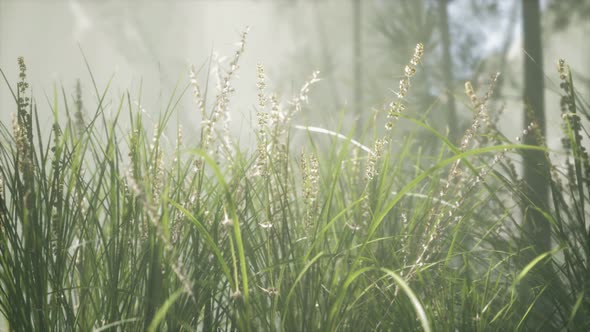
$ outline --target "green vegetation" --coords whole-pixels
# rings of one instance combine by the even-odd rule
[[[493,75],[487,92],[478,95],[469,82],[463,100],[470,102],[474,120],[457,146],[422,120],[406,116],[406,95],[416,72],[424,49],[418,44],[393,101],[367,128],[364,140],[374,142],[368,147],[345,136],[312,126],[306,128],[309,139],[300,147],[291,143],[290,136],[296,129],[291,120],[301,111],[311,85],[317,80],[316,73],[289,103],[267,92],[263,67],[258,66],[257,148],[250,152],[231,140],[225,120],[232,91],[231,85],[245,41],[245,35],[214,100],[198,86],[195,71],[182,93],[174,94],[156,123],[148,123],[128,92],[114,105],[104,105],[108,90],[94,86],[97,104],[91,117],[83,114],[80,88],[72,100],[66,91],[56,91],[48,103],[39,102],[29,95],[24,59],[19,59],[21,77],[13,94],[17,108],[11,128],[0,126],[0,309],[11,331],[79,330],[164,331],[355,331],[382,330],[469,331],[526,329],[542,322],[547,329],[589,330],[590,326],[589,266],[590,244],[586,205],[590,188],[590,160],[582,142],[589,140],[579,117],[589,117],[586,106],[576,93],[568,67],[562,61],[559,73],[563,89],[564,141],[567,153],[556,156],[568,161],[565,169],[550,161],[548,148],[513,143],[501,135],[487,106],[497,77]],[[546,211],[530,204],[513,165],[524,150],[544,151],[550,167],[552,206]],[[202,122],[199,141],[186,144],[179,125],[175,145],[164,138],[179,101],[191,90]],[[542,213],[550,222],[554,247],[549,252],[535,252],[519,220],[520,208]],[[48,138],[41,137],[40,109],[52,111],[55,121]],[[436,138],[436,152],[425,153],[418,136],[426,132]],[[538,135],[533,122],[523,135]],[[401,122],[411,130],[395,136]],[[105,115],[107,107],[116,110],[111,119]],[[330,140],[329,149],[319,143]]]

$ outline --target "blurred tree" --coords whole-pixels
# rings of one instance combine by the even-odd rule
[[[354,99],[354,106],[356,114],[356,128],[357,136],[360,136],[363,129],[363,117],[362,113],[363,107],[363,100],[362,59],[362,25],[361,0],[352,0],[353,20],[354,21],[353,28],[353,63],[354,72],[353,75],[354,88],[353,89],[355,94]]]
[[[524,126],[523,137],[524,144],[545,146],[546,126],[544,104],[544,85],[542,37],[540,0],[522,0],[522,17],[524,57],[524,90],[523,94],[524,108]],[[544,151],[530,150],[523,150],[523,177],[524,185],[523,192],[524,196],[522,238],[526,249],[521,257],[523,265],[528,263],[534,258],[541,254],[551,250],[551,229],[549,221],[543,214],[549,207],[549,185],[550,177],[548,160]],[[549,304],[551,300],[548,291],[543,290],[547,282],[554,281],[553,274],[549,265],[539,267],[545,270],[538,274],[544,276],[545,280],[538,280],[530,279],[521,284],[521,296],[524,304],[535,303],[534,307],[528,316],[527,328],[535,330],[543,329],[553,322],[554,309]],[[549,291],[554,287],[549,286]]]
[[[319,70],[322,82],[314,87],[310,92],[310,98],[313,102],[313,109],[321,109],[323,112],[304,112],[298,116],[306,118],[305,122],[317,124],[333,123],[333,111],[340,111],[347,103],[346,96],[353,95],[346,91],[348,86],[341,76],[355,72],[347,69],[352,68],[352,61],[347,61],[350,55],[354,55],[351,36],[353,31],[342,29],[335,33],[334,29],[335,21],[339,25],[344,22],[348,23],[345,27],[351,27],[352,15],[351,2],[347,1],[343,7],[341,0],[336,3],[329,1],[276,1],[276,14],[281,16],[288,24],[292,33],[291,41],[293,45],[290,58],[283,60],[285,65],[276,81],[277,92],[289,95],[296,93],[299,85],[309,78],[309,74],[314,70]],[[343,68],[346,61],[346,69]]]
[[[420,0],[409,2],[383,2],[376,7],[374,27],[378,38],[387,42],[379,48],[381,54],[386,48],[388,57],[393,51],[393,58],[405,59],[401,53],[410,54],[413,46],[417,41],[425,43],[426,51],[421,68],[425,73],[424,77],[419,76],[417,81],[412,88],[412,95],[418,95],[417,102],[412,101],[411,105],[421,111],[429,109],[439,96],[442,105],[435,105],[431,116],[434,125],[441,124],[448,127],[450,140],[456,144],[464,129],[456,102],[456,95],[463,96],[463,84],[465,80],[473,81],[477,89],[477,78],[485,68],[484,64],[491,53],[483,47],[488,42],[485,37],[492,26],[497,32],[498,21],[502,19],[504,6],[497,5],[495,1],[483,0]],[[426,84],[415,90],[421,79],[426,80]],[[506,41],[511,43],[513,35],[509,34]],[[427,137],[423,137],[423,144],[428,144]],[[505,57],[507,52],[495,55]],[[438,127],[437,130],[446,131],[444,127]],[[494,72],[499,69],[494,67]]]
[[[447,119],[449,130],[449,139],[454,143],[456,143],[459,136],[456,109],[454,93],[453,63],[451,55],[451,46],[447,7],[449,0],[438,0],[439,24],[439,29],[441,37],[442,49],[442,62],[443,78],[445,87],[446,105],[448,114]]]
[[[573,26],[578,27],[590,24],[590,1],[586,0],[570,0],[566,1],[560,0],[550,0],[548,3],[547,10],[551,17],[550,19],[555,32],[562,32]],[[583,68],[574,67],[570,69],[576,78],[576,81],[583,84],[590,89],[590,78]],[[580,84],[578,84],[578,88],[580,88]]]
[[[419,70],[424,70],[427,74],[414,77],[411,96],[421,96],[411,101],[417,103],[411,103],[413,108],[422,110],[429,106],[433,101],[432,91],[428,91],[430,85],[428,81],[434,78],[432,74],[437,71],[438,64],[431,52],[437,47],[436,32],[437,13],[433,1],[425,0],[390,2],[386,1],[376,2],[371,11],[372,20],[371,31],[371,53],[368,57],[372,59],[373,70],[372,75],[375,88],[371,90],[373,100],[386,103],[393,97],[387,90],[382,88],[384,81],[393,88],[397,88],[397,78],[391,76],[396,74],[401,75],[404,67],[410,59],[416,44],[420,42],[424,44],[426,50]]]
[[[529,133],[524,135],[524,144],[533,145],[543,145],[546,134],[544,99],[543,53],[541,41],[541,25],[540,21],[541,15],[539,0],[522,0],[523,39],[524,45],[524,93],[523,97],[525,106],[524,119],[524,128]],[[548,208],[549,171],[546,157],[544,151],[527,150],[523,151],[524,172],[523,179],[526,187],[525,192],[530,200],[530,204],[524,208],[523,224],[526,237],[532,239],[537,255],[551,249],[550,232],[550,225],[543,215],[538,209],[544,209]]]
[[[314,109],[329,110],[311,115],[315,123],[333,120],[333,111],[338,112],[350,102],[350,112],[346,113],[344,128],[362,127],[361,121],[372,115],[367,109],[374,108],[373,116],[394,97],[390,90],[396,87],[416,44],[421,41],[425,46],[425,54],[419,67],[421,74],[415,76],[408,99],[408,113],[415,112],[412,116],[429,117],[433,125],[443,132],[449,128],[450,136],[456,143],[465,128],[457,102],[457,96],[464,96],[463,87],[464,80],[472,80],[477,90],[478,77],[491,67],[493,72],[500,70],[496,61],[506,57],[514,36],[514,24],[520,20],[510,18],[513,13],[513,5],[490,0],[433,0],[395,1],[378,0],[368,1],[352,0],[345,2],[334,0],[317,2],[297,1],[286,2],[276,1],[279,15],[293,18],[291,23],[294,33],[294,59],[290,59],[289,63],[299,63],[291,73],[287,70],[282,73],[292,82],[301,82],[311,69],[320,69],[323,82],[313,89]],[[496,39],[503,40],[500,50],[490,50],[488,35],[492,30]],[[427,149],[440,146],[425,132],[420,143]],[[496,38],[504,34],[497,32],[500,25],[506,27],[505,38]],[[493,62],[486,66],[491,52],[495,52]]]
[[[433,126],[445,133],[447,123],[444,114],[438,110],[437,97],[442,90],[440,86],[440,57],[432,53],[438,53],[436,0],[417,0],[396,2],[392,1],[376,1],[371,11],[372,33],[368,34],[371,39],[371,48],[367,50],[367,58],[371,59],[371,82],[373,86],[367,93],[367,99],[378,105],[388,104],[394,96],[390,91],[398,89],[398,83],[417,43],[422,43],[425,50],[418,68],[419,75],[413,76],[409,94],[405,97],[407,101],[407,107],[405,113],[409,116],[432,120]],[[415,144],[420,145],[426,156],[441,147],[436,140],[434,135],[425,130],[419,130]],[[395,135],[405,135],[404,130],[405,126],[401,125],[394,129]],[[424,162],[430,162],[427,157]]]
[[[553,23],[553,27],[558,31],[565,29],[576,20],[580,20],[582,21],[587,20],[590,16],[590,1],[586,0],[551,0],[548,5],[548,9],[554,13]]]
[[[323,17],[320,5],[316,2],[313,3],[314,23],[316,27],[318,42],[318,47],[321,53],[322,76],[326,76],[334,80],[335,71],[334,56],[331,51],[333,47],[330,42],[333,41],[328,35],[326,27],[326,23]],[[331,97],[333,105],[337,107],[341,107],[341,93],[337,84],[330,84],[329,87]],[[312,65],[308,70],[315,69]],[[309,55],[309,50],[304,51]],[[308,47],[312,48],[315,46],[310,46]]]

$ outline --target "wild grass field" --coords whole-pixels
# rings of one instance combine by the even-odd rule
[[[0,310],[9,331],[426,331],[590,330],[590,231],[586,220],[590,183],[590,159],[584,147],[589,137],[581,121],[590,119],[587,102],[576,92],[568,66],[562,61],[557,72],[548,74],[561,82],[564,152],[551,151],[542,145],[526,145],[503,136],[496,126],[497,110],[489,106],[497,76],[492,74],[488,88],[478,92],[466,81],[464,100],[473,115],[472,123],[456,143],[430,125],[424,109],[418,119],[406,111],[413,76],[429,74],[420,71],[420,60],[428,55],[418,43],[385,110],[378,110],[365,127],[340,132],[310,124],[295,126],[293,121],[304,108],[314,109],[308,94],[322,74],[314,72],[293,98],[279,98],[268,85],[262,64],[258,66],[256,147],[242,147],[229,134],[227,113],[233,93],[232,83],[245,45],[245,34],[216,91],[198,85],[197,77],[208,71],[191,69],[190,82],[182,83],[154,121],[146,118],[140,107],[141,91],[114,96],[115,103],[106,103],[109,87],[96,86],[89,65],[89,81],[95,100],[82,100],[81,90],[56,89],[48,98],[30,95],[25,60],[19,57],[20,77],[3,77],[14,99],[13,122],[0,124]],[[532,206],[517,171],[523,150],[544,151],[551,188],[551,207]],[[537,253],[521,222],[521,211],[539,211],[551,225],[552,249]],[[185,140],[182,123],[172,121],[180,100],[193,97],[201,127],[198,139]],[[40,121],[40,114],[54,114],[49,134],[42,134],[49,125]],[[533,122],[520,137],[531,135],[543,142]],[[292,143],[295,131],[307,135],[304,143]],[[426,148],[419,134],[425,132],[435,139]]]

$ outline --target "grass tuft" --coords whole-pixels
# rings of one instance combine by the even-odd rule
[[[252,152],[237,144],[228,133],[233,80],[246,44],[246,31],[228,68],[220,69],[221,85],[213,99],[208,84],[199,86],[200,70],[190,69],[190,81],[174,90],[165,109],[155,121],[144,117],[140,91],[137,101],[129,92],[109,102],[109,88],[102,90],[91,80],[96,100],[82,100],[82,84],[78,82],[72,99],[63,87],[43,104],[30,95],[24,59],[18,58],[19,75],[15,91],[2,72],[14,99],[15,111],[11,127],[0,125],[0,311],[10,330],[240,331],[495,330],[526,329],[545,319],[547,328],[577,330],[590,329],[590,301],[588,290],[590,240],[585,203],[590,195],[590,166],[582,117],[590,119],[589,109],[574,88],[571,72],[564,62],[559,62],[566,168],[551,164],[552,206],[547,211],[530,205],[515,172],[515,155],[522,150],[537,150],[555,156],[545,147],[516,144],[502,136],[489,109],[497,75],[492,76],[488,91],[480,98],[469,82],[465,86],[473,119],[458,146],[426,122],[403,113],[412,78],[425,51],[418,43],[390,106],[375,117],[374,133],[385,123],[388,130],[382,138],[356,140],[333,129],[293,124],[319,74],[315,71],[293,98],[283,103],[268,85],[262,64],[257,67],[256,145]],[[513,211],[523,204],[550,219],[554,249],[522,263],[530,243]],[[175,142],[167,141],[171,120],[187,90],[192,94],[201,123],[199,141],[185,142],[180,124],[175,129]],[[44,138],[39,109],[49,109],[53,117],[52,129]],[[395,137],[394,121],[403,121],[411,128],[403,138]],[[519,296],[519,284],[535,280],[530,298]],[[290,139],[293,131],[306,131],[309,139],[298,146]],[[433,149],[417,139],[424,131],[437,138]]]

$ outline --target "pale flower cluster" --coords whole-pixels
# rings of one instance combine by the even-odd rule
[[[422,43],[418,43],[415,48],[413,56],[409,64],[405,66],[404,77],[399,82],[399,90],[395,92],[396,100],[392,101],[388,106],[389,108],[387,116],[388,120],[385,126],[387,130],[393,129],[393,120],[397,119],[401,113],[405,112],[405,97],[411,85],[411,79],[415,74],[417,65],[419,64],[424,52],[424,47]]]

